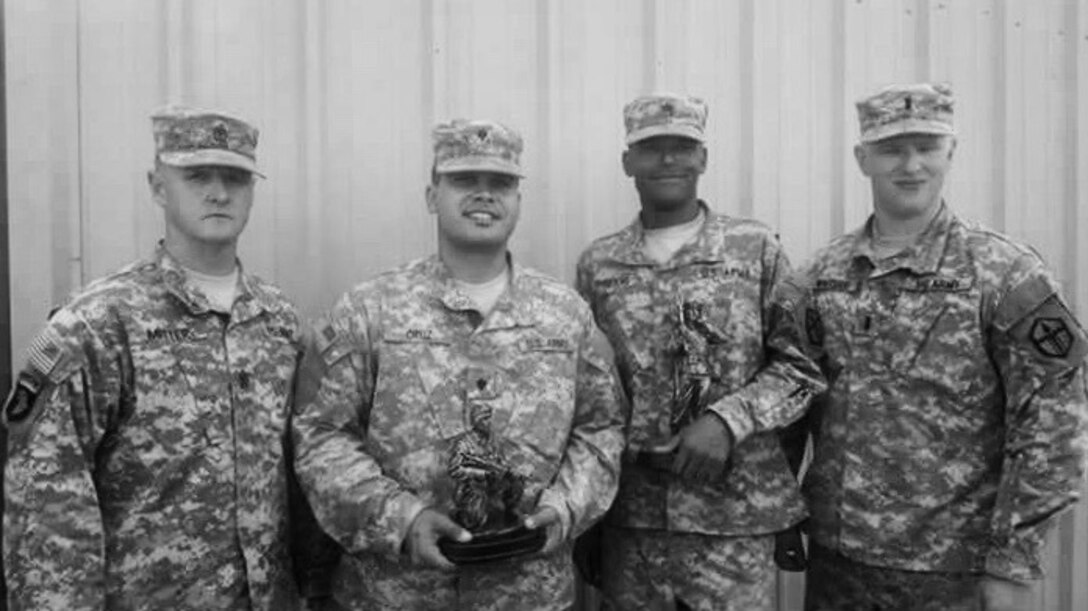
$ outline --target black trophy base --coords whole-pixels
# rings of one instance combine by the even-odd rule
[[[661,472],[671,472],[676,455],[676,451],[666,451],[638,450],[629,453],[628,458],[631,463],[643,468]]]
[[[471,541],[464,543],[446,538],[439,540],[439,549],[447,559],[458,565],[475,565],[499,562],[540,551],[546,543],[547,535],[545,528],[528,529],[522,525],[518,525],[495,530],[474,533]]]

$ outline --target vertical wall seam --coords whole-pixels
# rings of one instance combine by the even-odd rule
[[[536,4],[536,49],[538,110],[537,115],[538,161],[539,174],[542,178],[538,191],[541,202],[551,202],[551,152],[556,149],[551,130],[551,102],[552,64],[550,60],[551,42],[551,13],[549,0],[538,0]],[[560,249],[560,273],[566,273],[570,256],[565,249]]]
[[[1007,176],[1008,166],[1006,148],[1008,140],[1008,104],[1007,99],[1008,61],[1006,24],[1007,14],[1005,3],[999,0],[994,5],[994,34],[995,50],[993,67],[994,73],[994,88],[992,95],[994,102],[994,122],[996,127],[992,149],[992,161],[994,182],[998,187],[995,191],[991,217],[994,228],[999,231],[1004,231],[1007,224],[1006,211],[1009,181]]]
[[[653,92],[657,90],[658,85],[656,77],[657,71],[656,67],[658,59],[657,35],[658,25],[656,19],[656,0],[644,0],[642,5],[643,15],[643,93]]]
[[[916,71],[919,81],[931,81],[933,72],[931,45],[931,31],[932,11],[929,0],[917,0],[916,5],[915,51],[916,57]]]
[[[831,236],[825,236],[829,239],[846,231],[845,210],[846,204],[845,179],[847,152],[846,132],[847,118],[850,112],[847,101],[846,90],[846,19],[844,3],[832,0],[833,9],[832,14],[833,26],[839,29],[832,38],[832,84],[832,117],[833,125],[829,160],[832,177],[830,211]]]
[[[738,208],[738,214],[743,217],[751,217],[754,209],[754,173],[755,141],[754,137],[755,109],[754,76],[755,48],[755,13],[754,2],[761,0],[740,0],[740,35],[738,39],[738,56],[740,60],[740,77],[741,81],[740,108],[742,119],[740,123],[740,167],[737,175],[740,183]]]
[[[421,7],[420,12],[422,36],[421,37],[423,65],[420,70],[421,84],[421,107],[424,111],[423,122],[421,133],[428,133],[435,122],[435,60],[436,56],[434,22],[434,0],[421,0]]]
[[[75,286],[68,286],[69,292],[86,284],[86,259],[84,252],[86,224],[88,213],[84,185],[84,133],[82,103],[83,96],[82,27],[82,3],[76,1],[75,16],[75,51],[76,65],[75,69],[76,107],[76,150],[77,160],[75,165],[78,176],[76,177],[77,217],[78,226],[76,231],[71,233],[76,237],[75,251],[69,253],[70,258],[74,255],[78,277]],[[67,296],[53,295],[56,304]]]

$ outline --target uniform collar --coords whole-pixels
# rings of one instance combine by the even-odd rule
[[[507,251],[506,258],[510,281],[507,290],[499,299],[488,318],[489,322],[488,327],[514,327],[534,325],[530,300],[519,298],[528,290],[531,276],[523,266],[513,260],[512,254]],[[476,310],[476,305],[458,286],[447,266],[436,253],[424,261],[424,272],[436,281],[434,298],[446,308],[453,311]]]
[[[207,297],[201,292],[194,289],[191,283],[187,282],[187,274],[184,267],[165,247],[161,240],[156,247],[153,264],[158,270],[163,283],[169,292],[181,301],[192,315],[201,315],[212,311]],[[271,311],[275,309],[275,301],[266,289],[245,272],[240,261],[236,261],[239,270],[238,277],[238,292],[232,310],[232,315],[238,320],[246,320],[256,316],[263,311]]]
[[[906,269],[918,274],[932,274],[937,272],[946,249],[950,229],[957,219],[943,200],[939,211],[918,237],[914,244],[895,256],[881,260],[876,257],[873,245],[873,226],[876,218],[871,215],[865,224],[853,233],[852,259],[859,263],[866,263],[878,276],[900,269]]]
[[[694,241],[682,246],[670,260],[661,265],[665,267],[678,267],[694,263],[717,263],[726,259],[724,251],[725,244],[719,237],[715,227],[723,222],[724,218],[711,212],[708,205],[701,199],[697,202],[704,217],[704,221]],[[616,255],[616,259],[619,263],[635,266],[658,266],[659,264],[646,256],[644,252],[645,229],[638,214],[635,218],[623,231],[621,242],[624,246]]]

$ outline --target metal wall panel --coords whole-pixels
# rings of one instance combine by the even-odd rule
[[[790,255],[799,262],[833,236],[862,222],[869,210],[868,188],[850,154],[857,133],[852,101],[886,83],[901,80],[950,80],[958,92],[959,146],[946,196],[960,213],[1031,242],[1056,269],[1083,319],[1088,317],[1088,0],[231,0],[7,0],[5,8],[13,350],[16,363],[48,310],[75,287],[151,250],[161,230],[161,216],[147,195],[146,172],[153,158],[148,113],[166,102],[226,107],[250,118],[263,129],[258,155],[267,174],[241,249],[246,265],[285,287],[307,314],[317,314],[357,280],[433,249],[434,228],[422,201],[430,164],[428,132],[433,122],[459,116],[487,116],[517,126],[526,138],[523,218],[514,242],[516,256],[569,281],[577,254],[593,238],[627,223],[637,211],[635,192],[619,166],[622,105],[636,94],[667,89],[703,95],[710,104],[710,165],[700,192],[718,210],[757,218],[777,228]],[[1037,589],[1040,609],[1088,609],[1088,507],[1083,504],[1062,520],[1050,543],[1050,577]],[[800,579],[790,575],[781,581],[780,609],[800,609]]]

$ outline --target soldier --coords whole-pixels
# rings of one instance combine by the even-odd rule
[[[1041,577],[1041,544],[1056,515],[1074,503],[1082,477],[1086,404],[1083,361],[1088,349],[1084,332],[1066,306],[1058,286],[1035,251],[1003,235],[959,219],[942,199],[941,190],[956,147],[952,92],[945,84],[894,85],[857,103],[862,138],[854,150],[861,171],[871,182],[874,212],[862,227],[829,243],[801,273],[806,339],[827,377],[830,389],[811,414],[815,453],[803,486],[810,505],[811,562],[806,595],[806,609],[1030,610],[1030,582]]]
[[[302,366],[294,431],[299,479],[323,528],[347,550],[334,584],[337,601],[353,609],[567,609],[574,603],[574,576],[569,543],[604,513],[615,494],[627,410],[612,362],[613,355],[585,303],[569,287],[512,261],[506,245],[519,217],[522,140],[514,131],[490,121],[454,121],[434,129],[434,164],[425,202],[438,223],[438,253],[365,281],[341,298],[326,321],[318,324]],[[437,546],[442,538],[469,543],[471,534],[450,518],[457,512],[453,497],[478,497],[471,480],[509,481],[510,470],[523,488],[514,509],[528,528],[546,528],[547,540],[541,552],[484,565],[453,565]]]
[[[9,438],[4,525],[4,557],[10,609],[236,609],[289,610],[298,600],[288,552],[288,498],[287,433],[291,384],[302,341],[296,311],[277,288],[242,270],[235,251],[253,202],[257,130],[242,120],[216,112],[171,107],[151,117],[157,154],[148,179],[153,200],[165,212],[165,235],[153,256],[94,282],[55,313],[30,346],[28,359],[2,412]]]
[[[697,196],[697,183],[707,164],[704,131],[708,107],[698,98],[665,94],[637,98],[624,108],[627,149],[622,156],[623,167],[639,193],[642,213],[625,230],[598,239],[579,257],[576,286],[591,305],[597,321],[614,346],[624,386],[632,401],[632,418],[620,491],[603,529],[602,587],[606,601],[615,609],[773,609],[776,573],[773,561],[774,535],[806,517],[801,495],[776,432],[801,416],[813,396],[825,388],[815,365],[802,353],[800,331],[785,314],[776,292],[790,265],[773,232],[758,222],[719,215]]]

